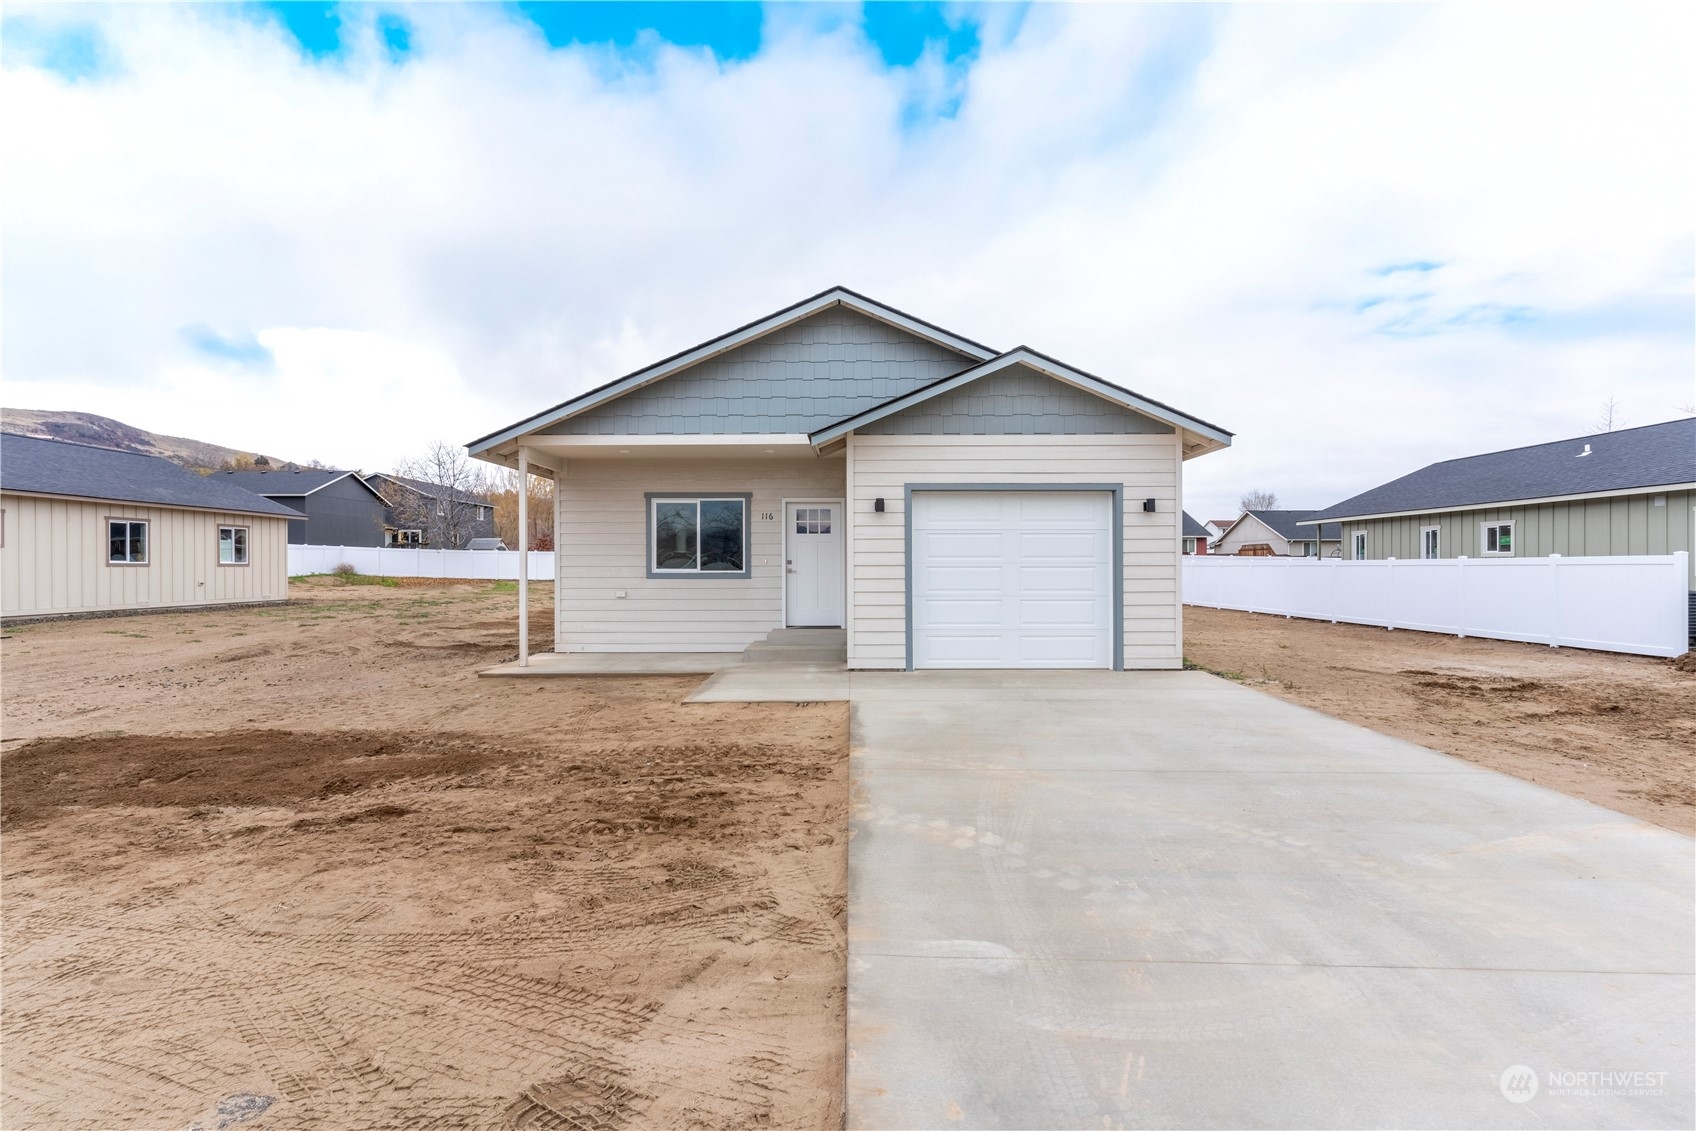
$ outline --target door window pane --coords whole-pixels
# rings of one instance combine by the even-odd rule
[[[693,502],[659,502],[654,504],[654,568],[660,570],[693,570],[697,568],[697,504]]]

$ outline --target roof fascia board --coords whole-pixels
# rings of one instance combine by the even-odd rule
[[[1478,502],[1458,505],[1386,512],[1331,516],[1322,519],[1302,520],[1296,525],[1316,525],[1320,523],[1331,523],[1455,513],[1477,510],[1545,505],[1676,491],[1696,491],[1696,482],[1675,483],[1655,484],[1597,492],[1591,492],[1566,495]]]
[[[496,433],[474,440],[467,446],[473,456],[583,412],[835,306],[840,305],[982,361],[996,356],[993,350],[849,291],[839,286],[625,376]]]
[[[1230,445],[1230,434],[1045,357],[1025,347],[1018,347],[970,368],[812,433],[810,438],[814,447],[820,447],[851,432],[1016,364],[1022,364],[1057,380],[1225,446]]]
[[[810,447],[808,434],[748,433],[706,434],[668,433],[664,434],[594,435],[562,437],[548,437],[547,451],[562,451],[574,448],[599,447],[670,447],[674,446],[773,447],[789,446]]]
[[[8,495],[70,501],[74,502],[165,509],[198,513],[243,515],[288,521],[304,519],[305,515],[298,512],[285,515],[267,511],[257,511],[231,507],[192,506],[176,503],[57,493],[34,489],[19,489],[8,487],[1,493]]]

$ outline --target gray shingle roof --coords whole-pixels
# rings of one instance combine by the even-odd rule
[[[1182,537],[1192,537],[1207,538],[1211,537],[1206,528],[1185,510],[1182,514],[1183,527]]]
[[[1435,463],[1318,512],[1314,517],[1351,518],[1393,513],[1420,512],[1696,482],[1696,417]]]
[[[7,434],[0,441],[0,485],[10,491],[299,518],[301,514],[217,477],[199,475],[159,457],[58,441]]]
[[[1256,510],[1248,511],[1286,540],[1312,541],[1314,527],[1297,526],[1300,522],[1317,516],[1321,513],[1316,510]],[[1341,540],[1340,523],[1326,523],[1321,528],[1320,540]]]
[[[215,471],[214,477],[252,492],[269,497],[286,497],[303,496],[348,476],[359,477],[352,471],[328,469],[266,470]],[[380,494],[361,479],[360,483],[376,494]]]

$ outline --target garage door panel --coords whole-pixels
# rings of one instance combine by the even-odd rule
[[[1020,602],[1021,626],[1027,634],[1066,628],[1086,629],[1086,635],[1091,635],[1102,619],[1103,609],[1101,603],[1091,600],[1041,599],[1028,597]]]
[[[999,634],[956,635],[945,633],[934,633],[929,638],[931,646],[929,652],[932,662],[929,666],[1003,666],[1002,641]]]
[[[1065,523],[1093,525],[1098,521],[1102,500],[1109,497],[1102,493],[1090,492],[1044,492],[1011,494],[1002,497],[1011,501],[1011,505],[1003,508],[1008,517],[1020,523],[1039,526]]]
[[[913,556],[911,567],[914,666],[921,667],[1112,667],[1113,610],[1111,494],[1104,492],[914,492],[912,504]]]
[[[1047,664],[1052,665],[1091,666],[1098,656],[1098,642],[1093,634],[1061,635],[1020,636],[1017,659],[1025,665]]]
[[[1017,552],[1024,561],[1054,559],[1077,560],[1095,560],[1103,548],[1101,534],[1089,531],[1078,531],[1068,528],[1045,532],[1021,531],[1018,536]]]
[[[947,566],[933,566],[924,569],[922,584],[915,587],[915,593],[930,595],[991,592],[999,595],[1003,590],[1003,570],[999,565]]]
[[[927,620],[930,625],[951,628],[972,627],[1000,634],[1005,614],[1005,606],[1001,600],[961,600],[943,599],[927,601]]]

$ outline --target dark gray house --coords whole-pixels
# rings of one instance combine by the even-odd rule
[[[1630,555],[1665,554],[1696,547],[1696,417],[1434,463],[1300,520],[1308,530],[1317,520],[1342,524],[1344,556],[1350,559]]]
[[[383,495],[388,504],[384,515],[385,545],[465,549],[473,539],[495,538],[493,505],[485,495],[396,474],[374,473],[365,477],[368,484]]]
[[[295,470],[220,471],[213,476],[300,512],[303,518],[289,521],[288,543],[345,546],[384,546],[384,514],[388,501],[356,472],[330,469],[303,469]]]

